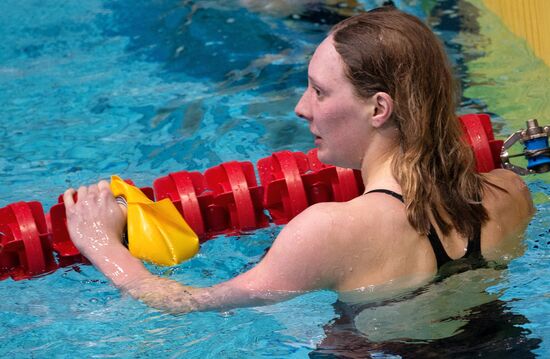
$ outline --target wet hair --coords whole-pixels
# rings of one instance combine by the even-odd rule
[[[331,32],[335,47],[345,64],[345,72],[359,97],[368,98],[381,91],[390,95],[394,103],[394,109],[390,121],[399,129],[399,146],[393,159],[392,168],[393,174],[401,186],[406,206],[408,222],[420,233],[428,233],[430,226],[430,213],[444,235],[454,228],[457,232],[471,239],[476,230],[488,220],[488,213],[481,203],[485,181],[475,170],[475,161],[472,150],[464,140],[461,126],[455,113],[459,90],[443,46],[433,32],[417,18],[389,6],[385,6],[347,19],[334,26]]]

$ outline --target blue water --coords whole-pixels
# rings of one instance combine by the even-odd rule
[[[47,211],[67,187],[90,183],[117,173],[143,186],[168,173],[185,169],[202,171],[227,160],[258,160],[280,150],[308,151],[313,143],[305,122],[296,118],[292,110],[305,85],[308,57],[328,29],[328,25],[289,17],[275,17],[249,12],[233,1],[120,1],[92,0],[83,2],[3,0],[0,9],[0,207],[19,200],[40,200]],[[316,292],[276,305],[217,313],[194,313],[182,316],[165,315],[121,295],[92,266],[74,266],[31,281],[0,281],[0,357],[279,357],[305,358],[326,337],[324,327],[335,318],[336,293]],[[525,235],[526,254],[512,261],[496,283],[487,289],[506,304],[506,311],[526,319],[513,325],[524,330],[525,336],[539,343],[531,351],[542,358],[550,356],[549,298],[550,188],[546,179],[526,178],[536,200],[538,212]],[[197,258],[171,269],[151,267],[156,273],[196,286],[211,285],[230,278],[257,263],[281,228],[271,227],[243,237],[218,238],[204,244]],[[401,8],[431,21],[443,39],[465,86],[469,79],[465,63],[469,55],[455,41],[464,14],[458,14],[454,1],[413,3],[406,1],[394,1]],[[480,99],[464,98],[460,112],[481,112],[489,109]],[[392,357],[392,350],[374,351],[376,357]],[[379,2],[362,1],[364,8],[370,8]],[[506,339],[488,345],[507,346]]]

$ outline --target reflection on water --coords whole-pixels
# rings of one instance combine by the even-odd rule
[[[326,336],[310,357],[315,358],[328,357],[351,358],[389,357],[396,354],[408,358],[469,358],[473,356],[503,358],[535,358],[532,350],[538,348],[541,340],[529,338],[530,331],[521,326],[529,321],[523,316],[513,313],[507,303],[498,299],[502,293],[495,292],[489,293],[487,289],[499,283],[505,273],[497,267],[486,267],[457,274],[415,290],[397,295],[390,300],[360,304],[356,302],[351,304],[339,301],[335,305],[338,317],[325,327]]]
[[[526,41],[517,37],[501,23],[498,17],[486,8],[481,0],[469,0],[465,3],[470,5],[462,7],[466,11],[461,15],[466,19],[475,19],[475,26],[467,26],[459,33],[456,41],[462,46],[465,57],[469,60],[465,63],[467,68],[468,86],[463,90],[466,96],[477,99],[485,104],[485,110],[498,116],[505,120],[505,132],[501,136],[521,128],[525,128],[525,120],[532,118],[538,118],[540,122],[546,124],[550,122],[550,69],[543,61],[536,57]]]
[[[452,276],[440,282],[429,285],[416,295],[401,300],[397,298],[384,305],[368,307],[359,312],[354,319],[357,329],[371,340],[375,342],[407,338],[417,340],[431,340],[449,337],[457,333],[465,323],[463,317],[469,313],[470,309],[497,299],[498,295],[486,293],[486,289],[497,281],[500,276],[500,271],[488,268],[469,271]],[[402,318],[407,318],[404,322]]]
[[[404,358],[473,358],[473,357],[506,359],[525,358],[535,358],[534,350],[538,349],[541,340],[530,337],[530,331],[523,327],[528,322],[524,316],[514,313],[506,302],[499,300],[493,300],[474,307],[454,318],[447,318],[454,323],[448,327],[452,330],[455,324],[458,330],[452,335],[443,338],[428,340],[419,340],[408,338],[402,338],[379,342],[370,341],[369,337],[353,330],[348,319],[344,316],[338,318],[329,326],[325,328],[326,337],[316,350],[310,354],[310,358],[392,358],[396,356]],[[400,318],[403,327],[409,326],[409,319],[404,316]]]

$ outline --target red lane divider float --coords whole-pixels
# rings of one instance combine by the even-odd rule
[[[472,147],[476,158],[476,170],[481,173],[488,172],[494,169],[503,167],[501,165],[500,154],[503,144],[503,140],[495,140],[489,115],[485,114],[469,114],[458,117],[461,122],[465,137],[468,142]]]
[[[260,180],[265,189],[264,204],[265,208],[271,213],[273,220],[276,224],[286,223],[302,211],[308,206],[307,196],[302,177],[309,169],[309,166],[306,155],[302,153],[293,153],[289,151],[283,151],[272,154],[272,156],[259,160],[257,166]]]
[[[16,280],[24,279],[54,271],[58,268],[57,264],[53,256],[50,234],[48,230],[42,206],[39,202],[17,202],[0,209],[0,230],[1,234],[0,241],[0,280],[9,276]]]
[[[205,178],[208,185],[214,192],[214,203],[222,208],[229,215],[230,223],[230,227],[225,232],[230,234],[264,227],[268,225],[268,218],[263,212],[262,198],[263,188],[257,185],[253,164],[249,162],[241,162],[231,161],[206,170],[205,174]]]
[[[256,165],[261,185],[257,183],[253,163],[231,161],[208,169],[204,173],[183,171],[171,173],[154,181],[153,187],[140,188],[151,200],[169,198],[203,242],[219,234],[232,235],[268,226],[270,220],[277,224],[286,223],[312,204],[329,201],[348,201],[362,193],[364,189],[359,171],[325,165],[318,160],[316,149],[306,153],[282,151],[260,160]],[[57,202],[46,215],[40,202],[17,202],[0,209],[0,280],[10,277],[16,280],[25,279],[51,272],[74,263],[87,263],[86,259],[81,255],[71,241],[67,230],[64,204],[61,195]],[[478,172],[485,172],[501,167],[499,156],[503,141],[495,140],[488,115],[465,115],[460,117],[466,140],[474,150]]]
[[[338,167],[326,165],[320,162],[317,156],[317,149],[313,149],[308,152],[308,157],[311,168],[313,172],[318,174],[322,179],[322,183],[326,182],[330,183],[331,201],[342,202],[348,201],[356,197],[364,191],[364,186],[362,180],[360,171]]]
[[[206,182],[203,175],[198,172],[193,172],[182,171],[173,173],[167,176],[156,179],[153,184],[154,193],[157,200],[168,198],[172,201],[178,210],[184,217],[189,225],[197,235],[201,238],[207,233],[207,227],[215,231],[225,228],[227,221],[223,213],[219,210],[207,210],[213,203],[213,196],[211,192],[207,190]]]

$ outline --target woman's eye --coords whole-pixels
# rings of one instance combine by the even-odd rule
[[[318,88],[314,87],[313,88],[314,91],[317,96],[321,96],[321,92]]]
[[[310,83],[309,86],[310,89],[314,92],[316,97],[322,97],[323,95],[323,94],[322,90],[313,84]]]

